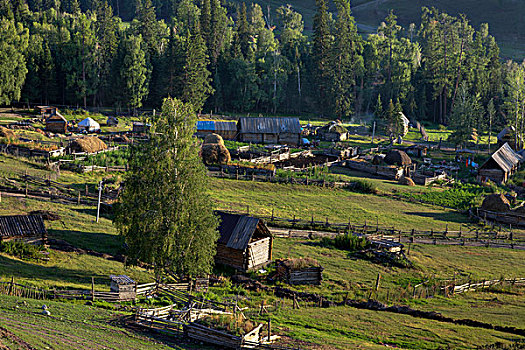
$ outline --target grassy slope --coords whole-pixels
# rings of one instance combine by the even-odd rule
[[[444,229],[447,224],[450,230],[457,230],[462,223],[467,223],[467,218],[459,213],[447,210],[436,209],[429,206],[399,201],[384,197],[355,193],[344,190],[333,190],[320,188],[312,186],[305,186],[219,179],[212,179],[210,183],[212,188],[211,194],[218,208],[244,210],[248,204],[251,213],[271,215],[273,207],[275,216],[301,218],[309,220],[313,214],[316,220],[323,220],[327,218],[332,222],[345,222],[362,223],[366,220],[370,223],[375,223],[377,218],[380,224],[399,227],[421,229]]]
[[[150,337],[129,330],[120,326],[117,321],[125,314],[88,306],[49,301],[45,302],[52,316],[45,316],[39,315],[43,302],[29,299],[22,299],[13,297],[3,296],[0,300],[0,326],[11,332],[37,349],[150,349],[180,349],[184,348],[173,344],[167,345]],[[9,344],[9,339],[2,337],[0,344]],[[15,345],[12,349],[18,349]]]

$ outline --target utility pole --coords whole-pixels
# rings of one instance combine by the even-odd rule
[[[375,120],[373,124],[372,139],[372,145],[374,144],[375,132],[376,127],[376,123]]]
[[[99,222],[100,212],[101,197],[102,187],[103,182],[102,179],[99,183],[99,192],[98,196],[97,211],[96,221],[97,223]]]

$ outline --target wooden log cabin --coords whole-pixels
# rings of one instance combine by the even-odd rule
[[[273,238],[268,228],[261,219],[243,215],[232,214],[218,211],[216,213],[220,219],[219,231],[220,235],[217,246],[217,250],[215,258],[215,262],[225,265],[230,266],[238,270],[245,272],[257,269],[269,263],[272,259]]]
[[[239,140],[243,142],[273,144],[283,144],[295,146],[300,145],[302,140],[301,135],[302,129],[298,118],[286,117],[288,118],[273,118],[259,117],[255,118],[243,117],[239,119],[238,127],[239,131]]]
[[[60,133],[65,134],[67,131],[68,122],[66,118],[59,113],[56,107],[44,106],[40,107],[42,117],[46,120],[45,121],[46,131],[56,133]]]
[[[477,178],[479,182],[483,183],[489,180],[499,184],[503,184],[507,182],[512,175],[518,170],[522,157],[513,150],[508,143],[506,143],[496,151],[491,156],[479,169]]]
[[[301,258],[297,259],[282,259],[277,261],[276,266],[276,272],[278,279],[282,280],[291,285],[320,285],[322,281],[322,275],[323,267],[316,261],[309,258]]]
[[[0,216],[0,241],[18,240],[17,239],[28,241],[45,240],[47,236],[47,232],[41,215],[14,215],[12,216]]]

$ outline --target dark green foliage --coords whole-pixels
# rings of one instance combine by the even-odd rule
[[[369,181],[363,180],[355,180],[349,188],[351,190],[355,192],[363,193],[368,194],[376,194],[378,191],[377,186],[373,183]]]
[[[195,113],[191,105],[167,98],[163,104],[162,113],[152,120],[153,124],[149,142],[139,147],[134,147],[130,163],[130,170],[127,175],[123,192],[119,199],[120,204],[115,217],[115,223],[128,246],[128,255],[133,262],[141,261],[153,265],[157,275],[167,272],[181,277],[203,275],[211,272],[215,250],[215,243],[218,237],[216,229],[218,224],[217,219],[213,214],[212,204],[207,195],[206,170],[198,154],[197,140],[193,136],[196,119]]]
[[[323,237],[321,241],[321,245],[328,247],[334,247],[338,249],[346,250],[351,252],[360,251],[369,248],[369,242],[364,237],[360,237],[349,234],[345,234],[343,235],[337,235],[333,238]]]
[[[46,250],[41,246],[34,245],[26,243],[22,241],[12,240],[13,241],[0,242],[0,251],[6,254],[20,258],[24,259],[33,260],[38,259],[43,257],[42,252]]]

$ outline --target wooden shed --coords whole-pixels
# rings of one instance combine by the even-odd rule
[[[151,124],[140,122],[133,122],[132,127],[132,132],[135,133],[144,134],[148,132],[151,126]]]
[[[31,240],[46,239],[47,235],[47,232],[41,215],[14,215],[12,216],[0,216],[0,240],[5,241],[17,239]]]
[[[518,170],[522,157],[512,149],[508,143],[506,143],[492,154],[490,158],[479,168],[477,180],[483,183],[489,180],[499,184],[506,183],[511,176]]]
[[[296,146],[301,144],[301,126],[298,118],[288,117],[277,118],[257,117],[255,118],[243,117],[239,119],[238,127],[239,135],[239,140],[243,142],[275,144],[284,144]]]
[[[119,300],[123,301],[130,300],[135,300],[136,296],[136,282],[129,277],[125,275],[110,275],[110,282],[111,280],[110,288],[111,292],[119,293]]]
[[[244,272],[256,269],[269,263],[272,259],[273,237],[264,222],[260,219],[244,215],[233,214],[217,211],[216,213],[220,219],[219,229],[220,237],[217,244],[217,250],[215,260],[218,263],[229,266]]]
[[[303,284],[320,285],[322,281],[322,274],[323,268],[316,260],[308,258],[302,258],[298,259],[281,259],[276,262],[276,270],[277,276],[280,280],[284,280],[287,284],[296,285]]]
[[[67,131],[68,120],[64,117],[55,109],[55,113],[49,116],[45,119],[46,130],[55,133],[66,133]]]
[[[216,134],[220,135],[223,139],[228,140],[235,140],[238,134],[237,127],[237,122],[233,121],[220,121],[206,120],[197,121],[196,127],[197,129],[196,135],[203,138],[210,134]]]
[[[57,107],[51,106],[36,106],[36,109],[43,119],[47,119],[48,117],[57,113]]]

